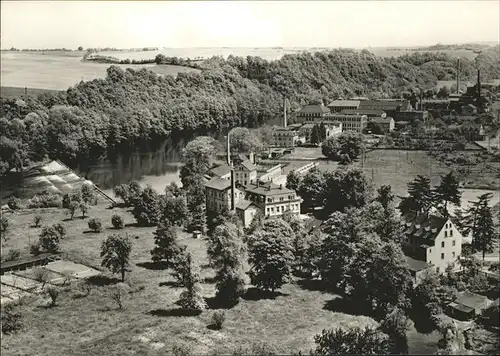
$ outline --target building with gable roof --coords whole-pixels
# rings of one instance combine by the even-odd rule
[[[234,166],[234,171],[236,183],[245,186],[250,183],[254,183],[257,179],[257,167],[251,162],[247,159],[237,163],[235,167]]]
[[[408,214],[403,217],[402,221],[404,234],[403,249],[407,256],[420,261],[426,262],[435,267],[437,273],[443,273],[449,265],[454,265],[461,255],[463,237],[454,225],[449,218],[430,214]]]

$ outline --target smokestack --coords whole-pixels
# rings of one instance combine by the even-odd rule
[[[481,95],[481,90],[480,75],[480,71],[478,68],[477,77],[477,93],[479,99]]]
[[[284,109],[283,116],[284,114],[283,121],[283,127],[287,128],[287,107],[286,102],[287,100],[285,96],[284,99]]]
[[[234,171],[234,167],[231,166],[231,210],[234,211],[235,211],[235,186]]]
[[[461,69],[460,62],[460,58],[458,58],[457,61],[457,93],[459,93],[460,89],[460,75]]]
[[[230,141],[229,132],[227,136],[226,135],[226,140],[227,156],[227,163],[230,167],[231,166],[231,162],[230,145]]]

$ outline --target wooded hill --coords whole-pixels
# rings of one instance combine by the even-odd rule
[[[73,161],[135,146],[137,142],[157,140],[174,134],[213,131],[235,126],[257,127],[281,112],[283,94],[288,97],[294,109],[312,100],[328,100],[360,94],[372,98],[397,97],[408,91],[435,86],[438,80],[453,80],[456,74],[456,59],[443,53],[413,53],[399,57],[381,58],[367,51],[335,50],[326,52],[290,54],[274,61],[267,61],[257,57],[229,57],[225,60],[218,56],[205,61],[201,72],[180,73],[176,76],[161,76],[145,69],[137,71],[112,66],[108,68],[106,78],[79,83],[65,92],[41,94],[38,98],[2,99],[0,126],[0,173],[10,168],[48,156],[52,159],[60,159],[69,164]],[[500,78],[500,65],[497,54],[500,47],[496,46],[478,55],[475,61],[462,60],[462,80],[475,80],[477,67],[481,69],[483,80]]]

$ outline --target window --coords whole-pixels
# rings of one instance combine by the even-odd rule
[[[447,237],[447,231],[445,231],[444,236],[445,237]]]
[[[281,212],[284,212],[285,208],[284,206],[281,206]]]
[[[438,273],[440,273],[440,269],[438,266],[436,269],[437,274]]]
[[[443,240],[441,243],[441,248],[444,248],[445,247],[445,243]]]
[[[456,253],[455,255],[455,252],[452,252],[452,256],[455,257]]]
[[[449,234],[450,237],[453,236],[453,230],[450,230],[450,236]]]
[[[455,240],[452,241],[452,246],[455,246]]]
[[[283,202],[284,201],[284,197],[280,197],[280,202]]]
[[[432,249],[430,247],[429,252],[430,253],[432,253]]]
[[[274,207],[272,207],[271,210],[272,213],[274,213]]]
[[[268,202],[272,202],[274,200],[272,198],[268,198]]]
[[[267,208],[267,214],[271,213],[270,212],[270,208]]]
[[[444,260],[444,253],[441,253],[441,259]]]

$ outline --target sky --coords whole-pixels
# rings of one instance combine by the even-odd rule
[[[107,47],[126,48],[149,47],[345,47],[355,48],[399,46],[414,46],[463,43],[485,41],[498,43],[500,39],[500,0],[455,1],[451,0],[439,1],[428,0],[416,1],[405,0],[397,1],[167,1],[7,1],[1,0],[1,48],[46,48]]]

